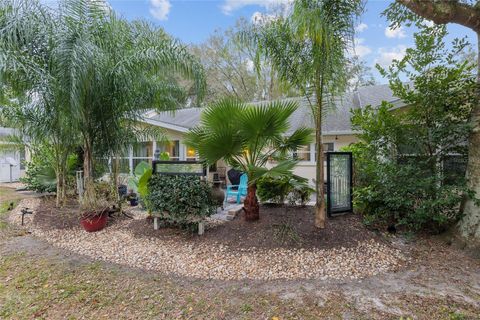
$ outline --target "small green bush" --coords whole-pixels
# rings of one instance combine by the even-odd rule
[[[279,204],[283,204],[285,200],[291,189],[288,177],[283,177],[277,178],[265,176],[261,178],[257,181],[257,195],[262,202],[271,202]]]
[[[160,215],[161,219],[170,223],[182,226],[189,226],[216,212],[216,206],[213,199],[211,186],[206,182],[201,180],[196,176],[181,175],[177,176],[171,175],[154,174],[149,181],[148,186],[149,191],[146,197],[147,208],[156,215]]]
[[[31,161],[26,163],[26,171],[24,177],[20,178],[20,181],[26,185],[27,189],[38,192],[56,192],[57,179],[49,149],[40,149],[32,155]],[[80,164],[77,155],[71,154],[67,159],[67,174],[66,176],[67,190],[73,190],[75,186],[75,172]]]
[[[283,204],[287,199],[290,205],[297,205],[295,204],[305,205],[308,201],[313,191],[313,189],[308,185],[307,180],[294,176],[273,177],[265,176],[258,180],[257,185],[257,195],[262,202],[269,202],[279,204]]]

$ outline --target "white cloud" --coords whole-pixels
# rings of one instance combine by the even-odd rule
[[[394,29],[390,27],[386,27],[384,32],[386,37],[389,38],[405,38],[406,36],[406,34],[402,27],[401,26]]]
[[[171,4],[169,0],[150,0],[150,14],[154,17],[159,20],[167,20],[171,8]]]
[[[359,25],[355,27],[355,31],[359,33],[360,33],[366,30],[367,28],[368,30],[368,25],[365,23],[360,23]]]
[[[246,62],[246,67],[249,72],[253,72],[255,67],[255,66],[254,62],[250,59],[249,58]]]
[[[221,7],[223,14],[229,15],[233,13],[233,12],[246,6],[257,5],[267,9],[268,11],[273,10],[277,10],[279,9],[283,11],[288,10],[294,0],[225,0]]]
[[[354,41],[354,45],[355,45],[353,54],[361,58],[371,53],[372,51],[372,49],[368,46],[364,44],[365,39],[361,38],[355,38]]]
[[[434,22],[430,20],[424,19],[424,23],[427,27],[431,27],[430,28],[434,26],[435,24]]]
[[[275,20],[276,16],[272,14],[264,13],[262,13],[258,11],[257,11],[253,13],[251,17],[251,22],[254,24],[261,25],[269,22]]]
[[[399,45],[392,48],[379,48],[378,52],[379,56],[375,59],[375,63],[379,63],[378,64],[383,67],[387,67],[391,64],[393,60],[400,60],[405,56],[407,47],[404,45]]]

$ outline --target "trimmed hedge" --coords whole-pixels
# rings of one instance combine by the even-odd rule
[[[210,185],[196,176],[181,175],[177,176],[171,175],[154,174],[151,178],[148,185],[149,192],[147,196],[148,209],[155,215],[167,222],[183,226],[195,223],[215,213],[216,211],[216,205],[212,197],[212,190]]]

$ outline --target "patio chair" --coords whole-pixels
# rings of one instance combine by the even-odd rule
[[[229,197],[231,196],[235,196],[236,198],[236,203],[240,205],[241,198],[242,196],[246,196],[247,194],[247,190],[248,178],[246,174],[242,174],[240,178],[240,181],[238,185],[228,185],[226,190],[224,203],[227,203]]]

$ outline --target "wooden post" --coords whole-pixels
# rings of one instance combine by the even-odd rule
[[[204,233],[204,222],[203,220],[199,222],[198,225],[198,233],[199,235],[203,235]]]
[[[159,230],[159,224],[158,219],[159,219],[158,217],[154,217],[154,230]]]

